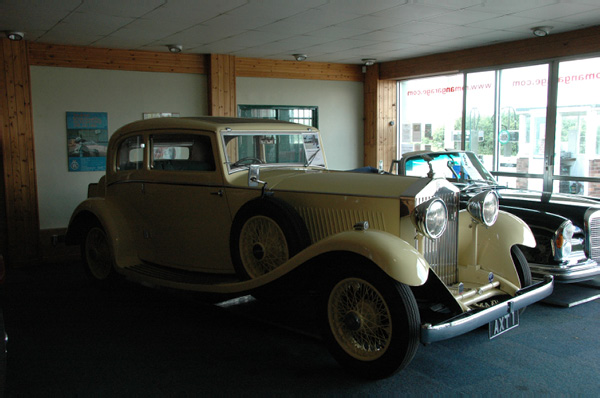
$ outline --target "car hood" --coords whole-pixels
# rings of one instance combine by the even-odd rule
[[[293,170],[287,169],[275,169],[263,168],[260,173],[260,179],[268,183],[268,188],[272,190],[287,191],[315,192],[319,193],[383,197],[399,197],[414,196],[431,180],[414,177],[399,178],[396,176],[371,173],[359,173],[343,171],[300,169]]]

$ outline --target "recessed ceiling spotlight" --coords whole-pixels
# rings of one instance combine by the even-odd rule
[[[296,61],[304,61],[309,57],[305,54],[293,54],[293,58],[294,57]]]
[[[15,41],[19,41],[23,39],[25,34],[23,33],[25,32],[11,31],[6,31],[6,35],[8,39]]]
[[[535,27],[531,29],[534,35],[538,37],[543,37],[548,35],[549,33],[553,28],[552,26],[542,26],[538,27]]]
[[[171,45],[167,45],[169,52],[174,53],[178,53],[182,52],[183,48],[183,46],[179,44],[169,44]]]
[[[361,60],[365,66],[370,66],[374,65],[377,60],[373,58],[365,58]]]

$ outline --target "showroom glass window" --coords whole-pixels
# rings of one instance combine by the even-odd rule
[[[593,180],[600,177],[600,141],[598,133],[600,124],[600,58],[559,62],[559,71],[556,120],[556,134],[554,154],[554,175],[553,188],[554,192],[569,193],[596,197],[600,197],[600,183]]]
[[[294,106],[272,105],[238,105],[238,117],[244,117],[277,120],[278,120],[302,124],[318,128],[318,106]]]
[[[448,76],[403,81],[399,83],[399,155],[410,150],[427,149],[461,148],[475,152],[500,183],[511,187],[569,193],[596,197],[600,197],[600,141],[597,137],[600,130],[600,98],[596,94],[600,88],[600,58],[548,62],[539,64],[457,74],[452,76],[458,82],[453,91],[463,91],[463,96],[446,97],[449,85],[444,83]],[[418,144],[407,132],[416,124],[430,126],[437,145]],[[550,101],[548,96],[551,86],[556,88],[557,96]],[[455,113],[465,104],[462,116]],[[427,102],[422,99],[424,94],[430,98]],[[429,127],[421,127],[428,132]]]
[[[463,85],[463,74],[402,81],[399,85],[400,104],[399,143],[400,154],[420,150],[440,150],[446,148],[460,148],[461,140]]]

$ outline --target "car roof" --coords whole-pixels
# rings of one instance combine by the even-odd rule
[[[220,131],[228,129],[235,130],[268,130],[291,131],[317,131],[314,127],[289,122],[266,119],[202,116],[204,117],[177,117],[157,118],[142,120],[130,123],[117,130],[114,134],[120,136],[127,133],[146,130],[163,129],[191,129],[213,131]]]

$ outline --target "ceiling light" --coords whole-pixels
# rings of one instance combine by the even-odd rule
[[[365,66],[370,66],[374,65],[377,60],[373,58],[366,58],[361,60]]]
[[[25,32],[11,31],[7,31],[6,34],[7,38],[14,41],[19,41],[23,39],[25,34],[23,33]]]
[[[530,30],[532,30],[534,35],[539,37],[543,37],[548,35],[549,33],[553,28],[552,26],[541,26],[539,27],[535,27]]]
[[[174,53],[178,53],[182,52],[183,48],[183,46],[179,44],[169,44],[171,45],[167,45],[169,52]]]
[[[293,54],[293,58],[294,57],[296,61],[305,61],[307,59],[307,55],[305,54]]]

